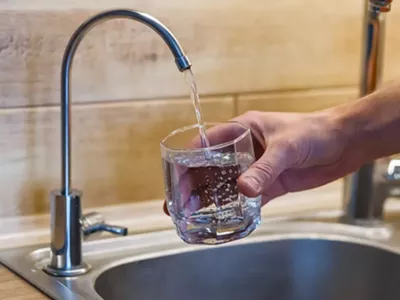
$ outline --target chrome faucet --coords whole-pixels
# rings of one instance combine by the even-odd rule
[[[376,161],[363,165],[359,170],[345,178],[343,203],[345,212],[343,220],[346,222],[351,223],[363,224],[367,225],[379,222],[383,219],[383,209],[384,203],[394,187],[400,187],[399,175],[400,173],[400,160],[391,160],[389,164]],[[381,80],[385,26],[385,13],[390,11],[392,0],[365,0],[364,27],[362,51],[363,51],[360,90],[360,96],[364,96],[374,91],[379,84]],[[385,164],[388,165],[386,169]]]
[[[85,274],[91,267],[83,261],[82,252],[82,238],[98,231],[106,231],[121,235],[127,235],[127,229],[122,227],[107,225],[99,214],[91,213],[82,217],[81,200],[82,192],[71,188],[71,123],[70,116],[71,112],[70,89],[70,73],[75,52],[83,37],[96,25],[109,19],[120,18],[126,18],[141,22],[154,30],[165,42],[175,58],[176,65],[181,72],[190,69],[191,65],[178,42],[168,28],[152,16],[138,11],[121,9],[102,12],[88,19],[74,32],[67,45],[63,57],[61,73],[61,140],[62,156],[61,189],[56,190],[51,193],[51,256],[49,264],[44,267],[44,271],[51,275],[58,276],[75,276]]]

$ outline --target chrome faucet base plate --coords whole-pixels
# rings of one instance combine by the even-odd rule
[[[49,265],[47,265],[43,267],[43,271],[47,273],[49,275],[59,277],[73,277],[83,275],[87,273],[91,270],[91,266],[85,263],[84,263],[80,266],[76,267],[72,269],[58,269],[54,268]]]

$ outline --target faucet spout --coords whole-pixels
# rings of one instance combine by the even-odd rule
[[[180,72],[190,69],[191,65],[189,60],[182,49],[177,40],[167,27],[150,15],[133,10],[120,9],[102,12],[90,18],[80,25],[71,37],[66,47],[63,58],[61,72],[61,144],[62,152],[61,189],[52,191],[50,200],[51,222],[51,256],[49,264],[44,267],[44,271],[51,275],[64,277],[82,275],[89,271],[90,267],[82,259],[82,245],[83,235],[87,236],[95,232],[104,231],[119,235],[127,235],[127,228],[109,225],[100,220],[98,214],[82,216],[81,199],[82,192],[71,188],[71,124],[70,75],[74,56],[78,46],[86,34],[96,25],[107,20],[117,18],[125,18],[134,20],[144,24],[153,29],[166,43],[175,59],[176,66]]]

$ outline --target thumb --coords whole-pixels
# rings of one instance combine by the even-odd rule
[[[292,165],[293,155],[289,155],[289,149],[275,145],[270,145],[258,161],[256,161],[253,165],[240,176],[238,183],[239,187],[242,193],[249,197],[254,197],[258,196],[267,190],[283,171]]]

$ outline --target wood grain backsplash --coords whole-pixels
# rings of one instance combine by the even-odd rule
[[[74,30],[88,17],[102,10],[122,7],[140,10],[151,14],[167,25],[178,39],[192,62],[207,120],[226,120],[249,109],[288,111],[310,111],[353,100],[357,97],[360,65],[363,1],[285,0],[281,1],[203,0],[130,0],[89,0],[85,1],[71,0],[18,0],[12,1],[0,0],[0,192],[0,217],[36,214],[48,211],[48,192],[60,185],[60,122],[59,118],[60,68],[64,48]],[[154,199],[163,197],[163,189],[159,145],[160,139],[175,128],[196,122],[183,76],[176,68],[171,54],[159,36],[143,25],[129,20],[109,20],[91,30],[79,46],[73,66],[72,78],[73,122],[72,164],[73,186],[83,190],[85,207]],[[400,77],[400,37],[397,30],[400,26],[400,5],[394,2],[392,11],[388,15],[385,54],[384,81]]]

